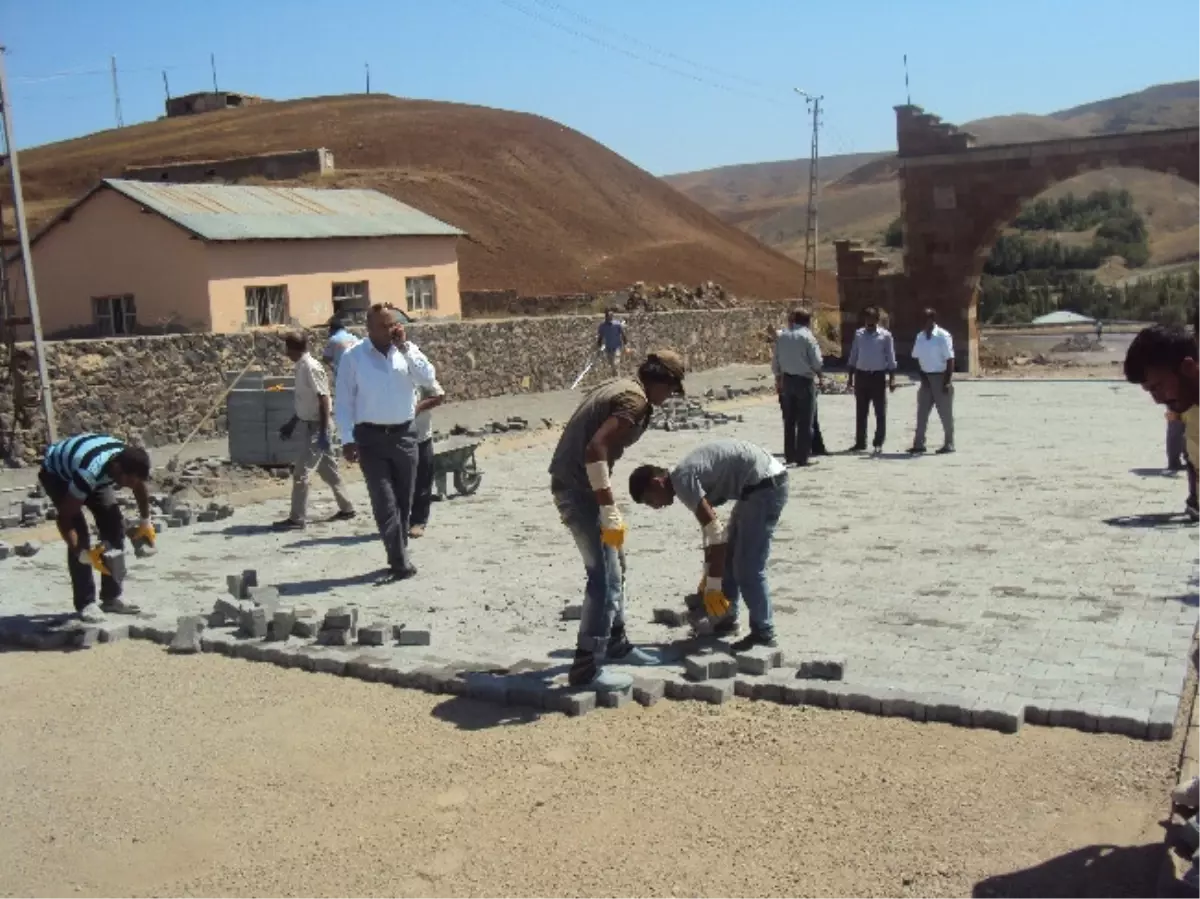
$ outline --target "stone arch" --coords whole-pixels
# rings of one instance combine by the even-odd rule
[[[1024,204],[1054,185],[1088,171],[1113,167],[1140,168],[1177,176],[1194,184],[1200,183],[1200,128],[1186,128],[975,148],[973,136],[912,105],[896,106],[902,224],[904,232],[904,274],[884,275],[877,266],[874,277],[863,277],[864,251],[847,245],[839,248],[839,293],[843,307],[843,320],[853,319],[864,298],[874,296],[891,311],[898,350],[904,353],[921,324],[921,310],[930,306],[938,311],[940,322],[954,335],[959,367],[978,370],[977,294],[983,266],[1002,228],[1016,216]],[[843,290],[843,258],[847,264]]]

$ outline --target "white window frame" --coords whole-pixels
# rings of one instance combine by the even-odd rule
[[[424,275],[406,278],[406,307],[408,312],[418,312],[437,311],[437,284],[435,275]]]
[[[93,316],[94,324],[99,335],[104,337],[121,336],[133,336],[137,329],[137,314],[135,298],[133,294],[92,297]]]
[[[371,305],[369,281],[364,280],[356,282],[333,282],[331,286],[331,298],[333,314],[347,323],[361,323],[365,321],[366,315]]]
[[[287,324],[289,320],[289,302],[287,284],[276,285],[249,285],[245,287],[245,307],[246,325],[251,328],[268,327]]]

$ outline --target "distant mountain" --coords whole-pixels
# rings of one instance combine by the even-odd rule
[[[791,160],[732,166],[668,176],[666,181],[727,221],[793,257],[802,259],[807,209],[808,160]],[[1046,115],[1014,114],[955,124],[976,135],[979,145],[1000,144],[1192,126],[1200,124],[1200,81],[1157,85],[1131,94],[1090,103]],[[843,237],[878,243],[883,228],[900,213],[896,163],[892,153],[829,156],[820,160],[820,265],[833,268],[832,240]],[[1128,188],[1149,225],[1153,265],[1196,257],[1200,233],[1196,187],[1174,178],[1137,169],[1113,169],[1089,173],[1050,189],[1049,196],[1107,188]]]

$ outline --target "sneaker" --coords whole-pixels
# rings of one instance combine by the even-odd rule
[[[625,647],[619,649],[619,654],[614,654],[610,648],[605,658],[617,664],[639,666],[653,666],[662,664],[663,660],[661,654],[654,650],[634,646],[626,641]]]
[[[105,616],[99,605],[95,602],[91,602],[77,612],[81,621],[89,623],[98,623],[105,621]]]
[[[354,519],[357,517],[357,512],[353,509],[348,510],[340,510],[330,518],[331,521],[346,521]]]
[[[424,536],[425,530],[425,525],[418,524],[411,526],[408,533],[410,538],[420,538]]]
[[[102,611],[107,614],[128,615],[135,615],[140,614],[141,610],[139,606],[126,603],[121,598],[113,598],[113,599],[102,601],[101,606]]]
[[[406,569],[400,570],[389,570],[384,574],[374,581],[374,586],[378,587],[391,585],[414,577],[418,573],[415,566],[409,565]]]
[[[600,669],[597,664],[595,654],[578,648],[568,676],[568,682],[571,687],[593,689],[599,692],[612,692],[630,689],[633,683],[633,678],[622,673]]]
[[[942,455],[947,454],[952,454],[956,451],[953,445],[944,445],[936,451],[936,454]]]
[[[302,522],[298,522],[292,519],[289,518],[276,522],[272,525],[273,529],[280,531],[290,531],[303,530],[306,525]]]
[[[771,648],[775,648],[779,645],[773,633],[762,633],[751,631],[748,635],[737,641],[731,644],[730,648],[735,653],[740,653],[745,652],[754,647],[759,646]]]
[[[926,447],[922,446],[914,446],[908,449],[908,453],[913,455],[917,455],[926,453]]]
[[[740,631],[739,619],[726,617],[715,623],[713,627],[713,635],[719,637],[726,637],[737,636]]]
[[[865,452],[867,447],[864,445],[855,444],[847,450],[848,453],[852,453]]]

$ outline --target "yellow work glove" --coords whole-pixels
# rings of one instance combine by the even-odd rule
[[[600,511],[601,541],[605,545],[618,550],[623,548],[626,532],[626,526],[622,520],[619,512],[615,506],[601,506]]]
[[[81,564],[88,565],[103,575],[112,575],[102,559],[107,547],[101,544],[87,549],[79,550],[78,559]]]
[[[730,602],[723,592],[720,578],[707,577],[704,584],[703,595],[704,609],[711,618],[722,618],[730,609]]]
[[[143,539],[147,541],[151,547],[155,546],[157,533],[155,528],[151,519],[142,519],[134,530],[132,536],[133,540]]]

